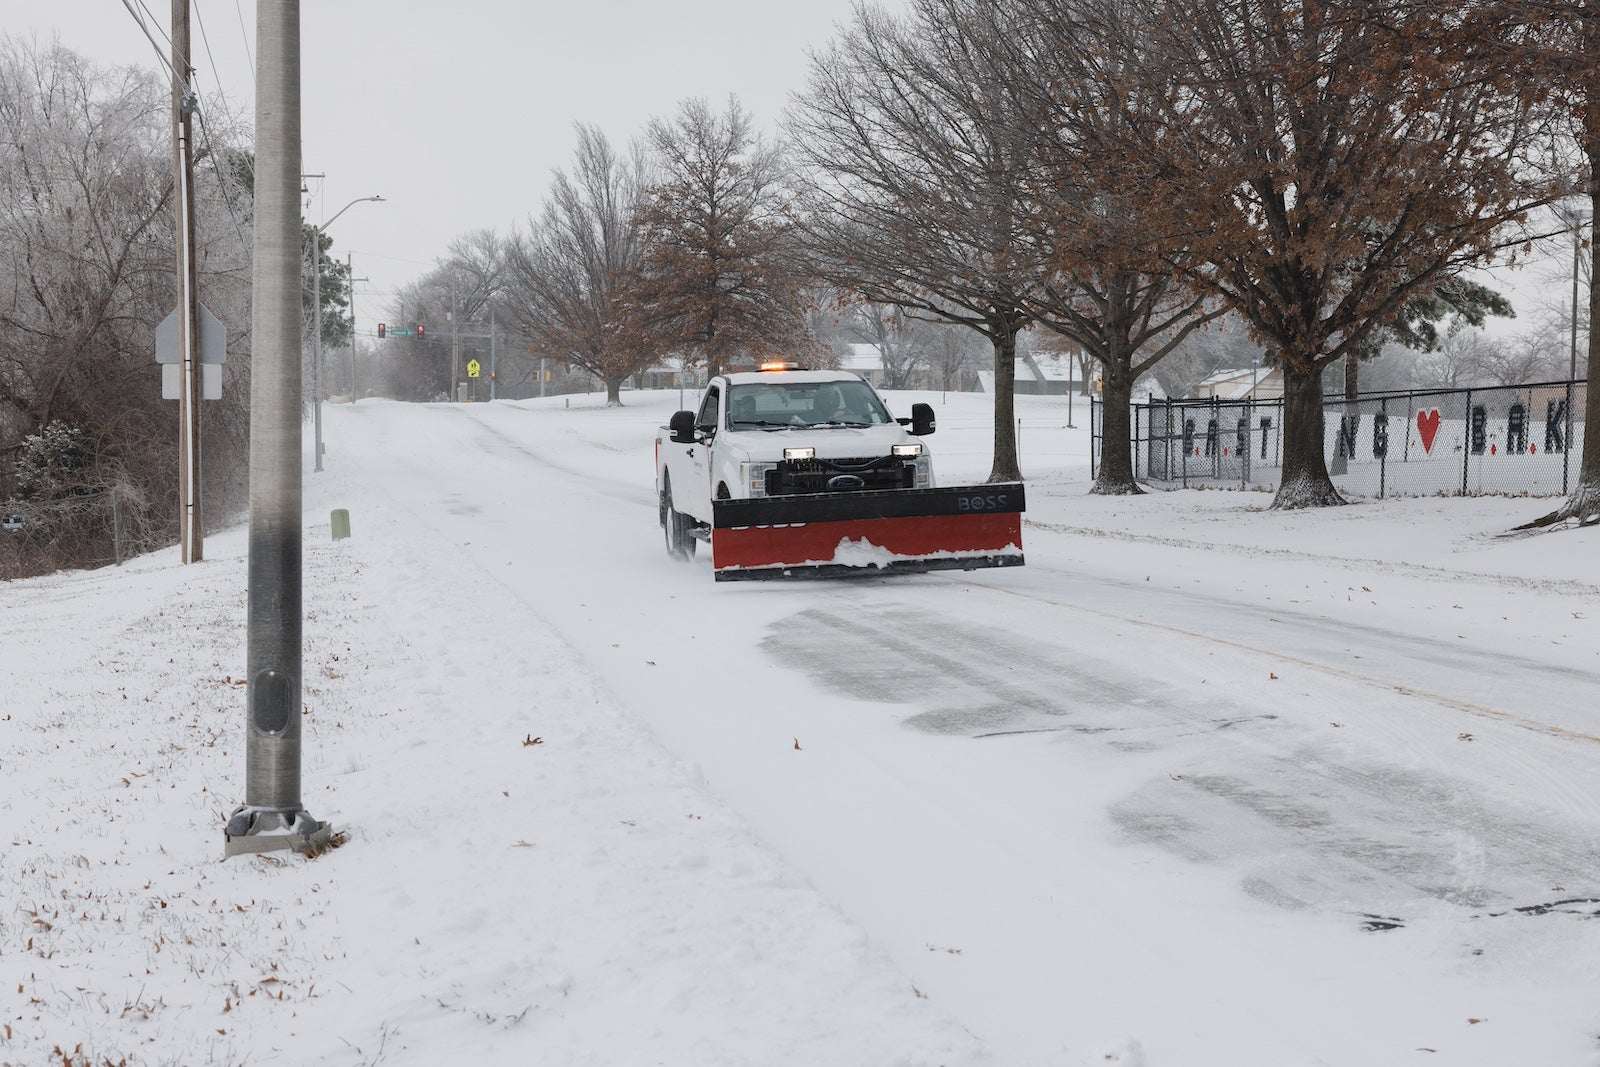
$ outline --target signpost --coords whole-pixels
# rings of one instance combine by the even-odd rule
[[[221,399],[221,366],[226,358],[226,330],[221,321],[203,305],[198,304],[198,345],[203,400]],[[178,311],[174,310],[155,328],[156,362],[163,367],[163,399],[180,399],[182,362],[179,347],[179,328]]]

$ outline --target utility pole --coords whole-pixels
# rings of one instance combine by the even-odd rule
[[[178,334],[180,373],[179,383],[180,531],[181,557],[185,565],[203,559],[203,533],[201,503],[200,415],[201,369],[199,358],[193,196],[192,116],[197,104],[191,85],[189,0],[172,0],[172,112],[174,124],[174,179],[177,192],[176,253],[178,281]]]
[[[302,667],[301,282],[303,257],[300,202],[300,0],[257,0],[256,170],[253,275],[248,594],[246,768],[245,799],[225,823],[225,855],[322,846],[331,838],[331,828],[305,811],[301,801]]]
[[[312,313],[313,327],[313,393],[314,433],[314,472],[322,472],[323,441],[322,436],[322,388],[321,379],[323,316],[320,298],[321,253],[320,244],[322,236],[320,227],[313,227],[311,248],[313,285]]]
[[[490,312],[490,402],[494,401],[496,397],[496,336],[495,311],[491,304]]]
[[[452,334],[451,343],[451,378],[449,387],[452,401],[460,400],[460,389],[458,384],[460,375],[460,338],[457,332],[456,315],[456,291],[452,284],[451,297],[451,310],[449,314]]]
[[[349,336],[349,361],[351,385],[351,403],[359,399],[356,374],[356,327],[354,296],[354,286],[357,281],[370,282],[368,278],[356,278],[353,274],[353,258],[351,253],[347,252],[347,276],[350,331]]]

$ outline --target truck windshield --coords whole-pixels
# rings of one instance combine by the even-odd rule
[[[808,426],[873,426],[893,421],[878,396],[866,383],[857,379],[825,382],[768,382],[734,385],[730,388],[729,429],[783,429]]]

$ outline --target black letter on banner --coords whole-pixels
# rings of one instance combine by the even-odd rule
[[[1507,423],[1506,450],[1508,454],[1521,454],[1527,452],[1526,409],[1521,403],[1515,403],[1509,408]]]
[[[1560,400],[1552,399],[1547,402],[1545,443],[1544,448],[1547,453],[1566,451],[1563,434],[1567,403],[1564,398]]]
[[[1382,413],[1375,415],[1373,427],[1373,455],[1380,460],[1386,458],[1388,443],[1388,435],[1387,426],[1388,416]]]
[[[1360,416],[1356,415],[1341,416],[1338,437],[1337,456],[1355,459],[1356,447],[1356,434],[1358,429]]]
[[[1263,460],[1267,458],[1268,438],[1272,425],[1272,419],[1269,417],[1260,417],[1259,424],[1261,435],[1261,452],[1260,456]]]
[[[1208,421],[1206,434],[1205,451],[1205,456],[1213,456],[1217,455],[1218,435],[1218,427],[1217,420],[1213,418]]]
[[[1248,417],[1242,416],[1237,420],[1236,432],[1235,455],[1242,457],[1248,450]]]
[[[1471,453],[1481,455],[1486,451],[1486,433],[1487,417],[1486,408],[1480,405],[1476,405],[1471,409],[1470,422],[1470,433]]]
[[[1193,441],[1195,429],[1195,422],[1193,418],[1186,418],[1183,427],[1183,446],[1185,455],[1190,455],[1193,451]]]

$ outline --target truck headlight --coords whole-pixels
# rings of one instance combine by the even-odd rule
[[[741,477],[743,481],[744,495],[748,497],[761,497],[766,495],[766,478],[768,473],[776,467],[776,463],[768,462],[746,462],[741,465]]]
[[[923,450],[923,445],[919,442],[914,443],[892,445],[892,456],[902,458],[912,458],[920,456]]]
[[[815,459],[815,447],[788,447],[783,450],[783,456],[786,461],[808,461]]]

